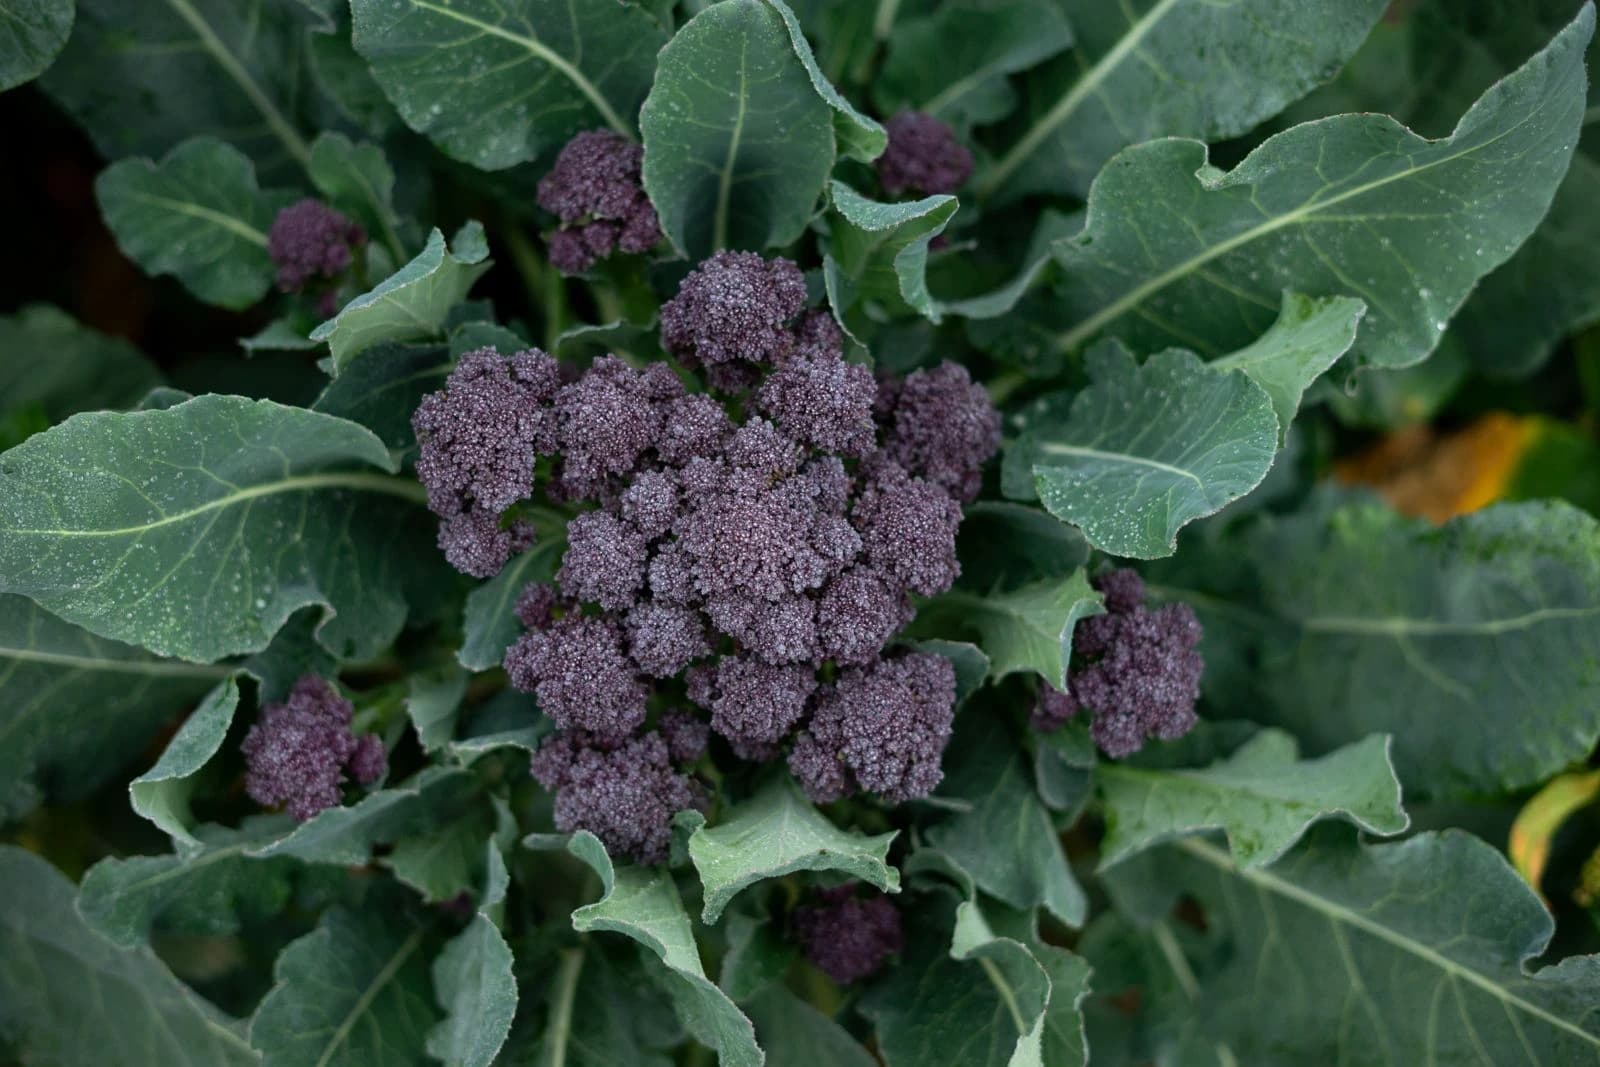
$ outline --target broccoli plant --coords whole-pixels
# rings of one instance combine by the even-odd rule
[[[0,0],[0,118],[18,149],[2,168],[15,231],[0,301],[0,1062],[105,1067],[452,1067],[825,1064],[858,1067],[1594,1063],[1600,1054],[1600,276],[1593,3],[1581,0],[145,0]]]

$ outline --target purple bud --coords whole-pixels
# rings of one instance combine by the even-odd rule
[[[324,810],[341,804],[341,785],[347,772],[364,786],[372,784],[385,773],[386,759],[382,742],[373,734],[357,739],[350,730],[354,707],[321,677],[306,674],[295,683],[285,703],[267,704],[240,746],[247,765],[246,792],[262,806],[286,808],[297,821],[304,822]]]
[[[681,283],[678,294],[661,307],[661,338],[668,350],[711,366],[741,359],[753,363],[770,363],[787,351],[794,341],[788,325],[802,310],[806,296],[805,280],[795,263],[783,258],[767,260],[754,252],[719,251],[690,272]]]
[[[280,210],[274,219],[268,235],[268,255],[278,268],[277,283],[283,292],[298,292],[315,277],[331,279],[343,273],[352,263],[352,251],[366,244],[366,234],[363,228],[318,200],[306,198]]]
[[[647,603],[639,606],[629,613],[627,626],[633,660],[645,674],[658,678],[668,678],[679,674],[694,660],[710,654],[711,650],[699,613],[691,609],[662,603]]]
[[[950,127],[940,120],[922,112],[906,111],[893,116],[885,125],[888,141],[886,148],[876,161],[878,174],[885,190],[893,196],[908,191],[921,196],[954,193],[965,183],[972,173],[974,162],[971,152],[958,140]]]
[[[880,895],[862,899],[856,895],[857,883],[848,883],[835,888],[815,892],[811,903],[796,910],[792,918],[793,927],[807,959],[837,983],[847,984],[862,980],[879,970],[889,957],[902,950],[904,939],[900,914],[887,897]]]
[[[568,546],[557,578],[565,595],[576,600],[595,602],[608,611],[623,611],[635,604],[645,579],[647,551],[644,537],[636,530],[604,511],[591,511],[570,520],[567,529]]]

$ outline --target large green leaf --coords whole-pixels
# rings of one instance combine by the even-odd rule
[[[968,872],[979,888],[1017,909],[1032,909],[1041,905],[1068,925],[1081,925],[1087,914],[1087,899],[1071,873],[1052,824],[1028,774],[1021,749],[997,717],[968,714],[958,718],[955,737],[946,753],[946,777],[937,795],[967,808],[928,830],[928,840]]]
[[[702,920],[708,924],[716,923],[729,903],[742,890],[761,881],[803,871],[837,871],[869,883],[889,893],[899,890],[899,873],[887,863],[887,853],[897,831],[873,836],[842,830],[815,809],[786,774],[773,777],[747,801],[733,807],[716,827],[699,826],[689,838],[688,852],[704,887]]]
[[[262,1067],[360,1067],[371,1064],[406,1066],[431,1063],[424,1049],[426,1036],[439,1017],[430,988],[426,928],[406,919],[399,908],[368,907],[358,910],[342,907],[327,911],[317,929],[287,946],[274,967],[275,985],[259,1005],[250,1023],[250,1044],[262,1053]]]
[[[341,372],[361,353],[381,343],[442,338],[450,311],[463,301],[472,285],[492,264],[487,258],[488,248],[481,224],[469,222],[460,229],[447,247],[441,231],[433,229],[424,250],[394,274],[352,301],[331,318],[311,332],[311,340],[328,342],[336,375]]]
[[[194,778],[220,748],[232,723],[239,697],[238,687],[234,678],[227,678],[209,693],[168,743],[156,765],[129,784],[130,803],[134,811],[168,834],[181,853],[196,848],[200,844],[190,831],[189,797],[194,785]]]
[[[1179,343],[1211,357],[1250,342],[1270,325],[1283,287],[1315,296],[1341,293],[1365,299],[1369,310],[1352,352],[1363,365],[1404,366],[1425,358],[1477,281],[1510,257],[1543,217],[1568,166],[1584,112],[1584,51],[1593,31],[1594,9],[1587,7],[1547,48],[1478,99],[1447,139],[1426,141],[1384,115],[1345,115],[1294,127],[1267,140],[1229,173],[1210,166],[1203,143],[1179,139],[1157,140],[1125,150],[1092,186],[1084,232],[1056,246],[1062,277],[1056,296],[1058,314],[1073,324],[1056,335],[1057,348],[1068,352],[1108,333],[1143,351]]]
[[[319,603],[328,609],[317,637],[330,651],[359,658],[376,654],[398,633],[418,584],[438,573],[431,526],[418,485],[371,469],[394,470],[382,441],[352,422],[267,401],[208,394],[163,410],[129,414],[83,413],[0,456],[0,589],[26,594],[51,611],[98,634],[199,662],[261,650],[295,609]]]
[[[973,123],[992,123],[1006,116],[1016,104],[1017,95],[1005,76],[1025,70],[1067,49],[1074,41],[1071,28],[1059,4],[1046,0],[947,0],[926,14],[901,20],[894,26],[882,69],[871,88],[883,114],[909,108],[931,114],[960,128]]]
[[[74,18],[75,0],[0,0],[0,61],[0,92],[11,89],[38,76],[53,62],[70,35]]]
[[[429,1054],[451,1067],[490,1067],[508,1036],[517,1005],[517,985],[513,975],[513,952],[493,922],[481,912],[447,944],[431,966],[435,995],[447,1016],[428,1035],[426,1047]]]
[[[95,181],[96,197],[106,221],[124,252],[150,274],[174,274],[198,299],[227,308],[239,310],[258,302],[270,288],[276,271],[267,252],[268,234],[279,199],[261,193],[250,158],[224,141],[206,137],[184,141],[157,163],[147,159],[123,159],[104,170]]]
[[[824,278],[831,306],[840,323],[848,327],[850,311],[865,301],[887,302],[892,309],[905,305],[934,322],[942,320],[943,306],[927,289],[926,268],[930,241],[941,234],[958,207],[955,196],[941,195],[903,203],[881,203],[868,199],[837,179],[831,183],[828,256],[825,261]]]
[[[666,1050],[682,1041],[682,1031],[668,1002],[646,969],[657,964],[626,939],[600,939],[542,954],[533,949],[545,947],[528,938],[516,943],[516,962],[519,987],[518,1014],[497,1067],[612,1067],[621,1063],[643,1067],[671,1067],[673,1060]]]
[[[130,343],[86,327],[51,305],[31,303],[13,315],[0,317],[0,440],[0,449],[19,442],[34,429],[42,429],[78,411],[132,407],[162,380],[158,371]]]
[[[399,233],[402,223],[393,205],[395,174],[382,149],[373,144],[355,143],[338,132],[323,132],[312,144],[308,175],[329,204],[362,223],[373,239],[382,242],[396,263],[406,260],[405,248]]]
[[[261,1062],[242,1037],[240,1024],[227,1018],[174,977],[148,948],[121,949],[88,930],[74,910],[74,886],[45,860],[9,845],[0,847],[0,883],[6,890],[0,901],[0,1030],[23,1063],[83,1067],[149,1067],[154,1063],[179,1067],[243,1067]]]
[[[1600,958],[1582,955],[1529,974],[1526,964],[1545,950],[1555,925],[1546,909],[1496,849],[1460,831],[1423,834],[1401,843],[1364,846],[1348,828],[1329,826],[1314,831],[1294,852],[1271,867],[1240,870],[1214,842],[1194,840],[1136,858],[1118,874],[1193,895],[1205,912],[1207,926],[1229,942],[1221,968],[1205,975],[1185,1028],[1198,1037],[1227,1046],[1239,1062],[1268,1067],[1320,1063],[1468,1064],[1495,1067],[1508,1063],[1577,1064],[1600,1058],[1600,1024],[1592,1010],[1600,990]]]
[[[289,856],[308,862],[346,865],[369,863],[374,846],[392,843],[433,831],[476,809],[483,802],[476,780],[469,771],[431,765],[401,784],[374,792],[351,806],[326,809],[285,836],[253,849],[250,854],[262,858]]]
[[[407,124],[431,138],[447,154],[483,169],[499,169],[554,154],[574,133],[604,125],[632,138],[635,115],[650,85],[656,52],[666,40],[658,24],[635,5],[559,0],[352,0],[354,44]]]
[[[565,551],[565,538],[541,532],[541,536],[533,548],[513,558],[497,576],[474,589],[466,600],[462,646],[457,655],[458,661],[469,670],[486,670],[501,664],[505,651],[520,635],[522,628],[514,610],[518,596],[529,583],[552,581]]]
[[[910,632],[922,637],[955,637],[970,634],[990,662],[989,675],[997,680],[1017,671],[1033,671],[1057,687],[1065,689],[1073,631],[1079,620],[1102,612],[1100,595],[1093,590],[1081,569],[1065,577],[1049,577],[1009,591],[980,594],[959,589],[947,592],[921,606]]]
[[[1600,734],[1600,524],[1583,512],[1557,502],[1496,505],[1436,527],[1364,501],[1339,505],[1331,495],[1296,516],[1268,521],[1154,578],[1161,597],[1192,600],[1206,628],[1207,697],[1237,714],[1286,727],[1316,754],[1376,733],[1393,733],[1395,763],[1408,793],[1433,796],[1495,792],[1531,786],[1588,755]]]
[[[64,51],[41,81],[47,93],[86,129],[104,157],[161,156],[186,138],[205,136],[223,139],[251,156],[263,176],[275,181],[295,176],[310,164],[311,153],[294,107],[300,92],[306,28],[284,0],[142,0],[77,0],[76,25]]]
[[[1140,365],[1118,341],[1097,344],[1085,357],[1092,384],[1075,394],[1051,394],[1026,411],[1021,433],[1005,451],[1003,489],[1012,498],[1028,499],[1036,496],[1053,515],[1080,528],[1092,546],[1120,557],[1152,558],[1173,554],[1179,530],[1187,523],[1214,513],[1254,489],[1265,477],[1277,452],[1278,424],[1270,395],[1242,369],[1215,371],[1189,352],[1168,349]]]
[[[980,195],[1043,193],[1082,195],[1101,166],[1125,146],[1166,136],[1197,137],[1211,142],[1244,133],[1335,73],[1360,44],[1387,4],[1387,0],[1237,0],[1223,5],[1206,0],[1125,0],[1121,4],[1090,0],[1065,0],[1064,10],[1077,38],[1073,51],[1026,78],[1021,95],[1026,107],[1003,133],[1006,148],[980,181]]]
[[[382,439],[392,454],[404,460],[412,459],[418,449],[410,418],[424,395],[442,388],[453,365],[445,345],[386,342],[371,347],[354,356],[334,379],[328,382],[311,409],[362,424]]]
[[[817,1067],[820,1063],[833,1067],[875,1067],[877,1061],[848,1031],[780,983],[774,983],[744,1006],[755,1027],[757,1039],[767,1056],[767,1067]]]
[[[834,160],[835,137],[830,106],[816,91],[808,71],[796,54],[783,15],[765,0],[724,0],[696,14],[661,51],[655,81],[639,117],[646,151],[642,177],[666,235],[681,252],[698,261],[720,248],[762,249],[795,241],[810,220]]]
[[[103,859],[86,872],[78,893],[77,910],[92,930],[120,945],[133,946],[147,941],[153,929],[192,934],[228,934],[237,932],[244,921],[274,920],[291,901],[297,863],[290,859],[260,860],[249,858],[246,851],[286,833],[293,824],[286,815],[251,816],[238,830],[208,825],[196,829],[195,849],[190,853]]]
[[[628,936],[659,959],[669,973],[674,1004],[686,1028],[698,1040],[718,1051],[722,1067],[760,1067],[764,1060],[751,1024],[734,1003],[705,976],[692,926],[669,872],[665,867],[616,869],[598,839],[584,830],[572,836],[567,849],[592,868],[602,881],[602,899],[577,909],[572,915],[573,928],[580,932],[609,931]]]
[[[100,638],[51,614],[22,596],[0,594],[0,823],[24,814],[47,796],[61,801],[77,800],[120,772],[161,728],[232,671],[225,669],[159,659],[139,649]]]
[[[881,154],[887,144],[887,133],[879,123],[862,113],[834,87],[818,64],[796,16],[785,0],[764,0],[768,5],[782,17],[794,51],[818,95],[831,110],[837,147],[841,155],[863,162],[871,162]]]
[[[1264,866],[1278,859],[1318,820],[1341,815],[1370,833],[1389,835],[1404,831],[1410,822],[1400,803],[1400,786],[1389,757],[1390,738],[1376,735],[1312,760],[1298,759],[1298,745],[1292,735],[1271,728],[1257,734],[1234,754],[1200,769],[1153,769],[1126,763],[1099,763],[1094,776],[1104,802],[1107,828],[1100,859],[1102,869],[1165,840],[1213,828],[1226,831],[1233,858],[1242,867]]]

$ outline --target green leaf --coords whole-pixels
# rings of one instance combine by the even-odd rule
[[[424,750],[431,753],[443,747],[453,738],[459,709],[466,692],[469,679],[465,672],[452,665],[430,672],[413,674],[407,679],[408,691],[406,710]]]
[[[438,572],[431,519],[421,507],[421,487],[368,468],[395,469],[381,441],[355,423],[271,402],[209,394],[159,412],[79,414],[0,456],[0,590],[27,594],[50,611],[105,637],[133,641],[156,652],[201,661],[261,650],[294,610],[318,603],[327,609],[317,639],[335,653],[366,659],[385,647],[399,630],[421,581]]]
[[[980,595],[956,589],[922,604],[909,632],[920,637],[954,637],[970,634],[990,661],[990,677],[997,680],[1017,671],[1034,671],[1059,689],[1064,689],[1074,627],[1079,620],[1102,612],[1101,599],[1089,584],[1081,569],[1064,579],[1049,578],[1009,591]]]
[[[312,410],[357,422],[377,434],[394,457],[409,461],[418,449],[410,418],[424,395],[442,388],[453,364],[443,344],[417,345],[386,342],[360,352],[327,384],[312,406]]]
[[[490,171],[552,155],[576,132],[605,125],[631,139],[635,114],[650,85],[656,52],[667,41],[658,24],[639,8],[617,3],[582,3],[569,0],[352,0],[354,46],[371,64],[372,73],[410,127],[432,139],[447,155]]]
[[[928,830],[928,841],[969,872],[979,888],[1017,909],[1031,909],[1042,905],[1067,925],[1080,926],[1087,915],[1087,898],[1072,876],[1048,814],[1028,775],[1022,753],[998,718],[968,715],[958,718],[955,738],[946,751],[946,778],[936,796],[966,802],[970,809],[952,816]]]
[[[660,960],[670,974],[673,1001],[684,1024],[696,1039],[716,1050],[724,1067],[760,1067],[764,1059],[751,1024],[729,997],[706,978],[691,925],[668,870],[663,867],[615,869],[599,840],[584,830],[572,836],[567,848],[600,876],[604,893],[599,901],[579,908],[571,914],[574,929],[580,932],[611,931],[632,938]]]
[[[793,242],[809,223],[834,160],[834,131],[829,104],[820,97],[793,46],[784,16],[767,0],[724,0],[696,14],[660,52],[655,81],[639,117],[645,148],[643,182],[667,236],[681,253],[696,261],[721,248],[759,249]]]
[[[74,886],[45,860],[11,845],[0,846],[0,884],[6,888],[5,906],[0,908],[0,1031],[23,1063],[59,1064],[65,1067],[148,1067],[153,1063],[183,1067],[241,1067],[260,1063],[243,1038],[239,1023],[223,1015],[173,976],[149,948],[119,949],[86,928],[74,909]]]
[[[658,965],[628,941],[590,938],[584,945],[560,949],[553,957],[534,958],[529,941],[518,942],[517,959],[520,990],[518,1015],[497,1067],[613,1067],[620,1064],[641,1067],[671,1067],[673,1058],[658,1051],[682,1042],[682,1033],[670,1005],[645,970]]]
[[[49,67],[68,40],[74,19],[74,0],[0,0],[0,14],[9,28],[0,40],[0,92],[6,91],[33,79]]]
[[[430,1055],[445,1063],[462,1067],[490,1067],[508,1036],[517,1005],[518,993],[514,976],[512,951],[493,922],[480,912],[461,933],[450,941],[431,966],[435,995],[446,1016],[428,1035],[425,1047]]]
[[[1270,468],[1278,446],[1278,423],[1269,394],[1242,370],[1213,371],[1190,352],[1168,349],[1140,365],[1118,342],[1098,344],[1085,358],[1092,384],[1075,394],[1058,393],[1045,397],[1026,413],[1021,435],[1005,450],[1002,487],[1008,496],[1025,499],[1036,494],[1049,512],[1081,529],[1092,546],[1114,555],[1149,559],[1172,554],[1180,527],[1215,512],[1259,486]]]
[[[464,769],[429,766],[400,785],[372,792],[352,806],[328,808],[298,827],[290,834],[249,852],[257,858],[288,856],[308,862],[349,866],[370,862],[373,847],[427,834],[476,809],[481,803],[481,791],[473,775]]]
[[[736,894],[756,883],[801,871],[838,871],[890,893],[899,891],[899,873],[887,863],[888,850],[897,832],[868,836],[839,829],[802,796],[789,775],[774,776],[748,800],[734,807],[716,827],[699,826],[689,838],[688,853],[704,887],[702,922],[715,924]]]
[[[1400,804],[1400,785],[1389,758],[1390,738],[1377,734],[1312,760],[1298,759],[1299,746],[1292,735],[1271,728],[1257,734],[1233,755],[1199,769],[1148,769],[1125,763],[1102,763],[1095,775],[1105,806],[1107,829],[1099,865],[1103,869],[1165,840],[1209,829],[1225,830],[1234,861],[1243,867],[1265,866],[1280,858],[1316,821],[1331,816],[1342,816],[1370,834],[1393,835],[1406,829],[1410,821]]]
[[[401,221],[393,205],[395,175],[382,149],[374,144],[352,142],[341,133],[324,131],[312,144],[309,171],[310,179],[330,205],[359,221],[374,238],[381,241],[397,262],[406,260],[405,247],[399,235]]]
[[[1020,95],[1026,107],[1003,134],[1008,147],[980,178],[979,195],[1013,198],[1032,193],[1082,195],[1102,165],[1128,144],[1180,135],[1214,142],[1242,134],[1334,74],[1359,45],[1387,6],[1387,0],[1242,0],[1222,5],[1206,0],[1130,0],[1116,5],[1093,0],[1065,0],[1063,7],[1077,39],[1071,53],[1026,77]]]
[[[453,237],[448,251],[442,233],[434,228],[423,251],[393,275],[343,307],[334,318],[319,325],[310,335],[312,340],[328,342],[335,374],[343,372],[358,354],[384,342],[442,338],[448,313],[463,300],[474,282],[493,265],[487,259],[487,246],[480,223],[470,221]]]
[[[1011,589],[1037,579],[1065,579],[1088,562],[1089,548],[1081,532],[1037,508],[1011,502],[981,500],[966,506],[956,540],[961,570],[957,583],[961,588],[983,593],[1002,588]]]
[[[883,115],[906,109],[921,110],[962,129],[973,123],[992,123],[1006,116],[1018,99],[1007,78],[1066,50],[1073,42],[1072,30],[1060,6],[1047,0],[947,0],[925,15],[903,19],[894,26],[883,66],[871,89]]]
[[[457,654],[458,661],[469,670],[486,670],[500,665],[506,650],[523,631],[514,611],[517,598],[528,583],[552,581],[565,551],[565,536],[546,536],[542,530],[539,539],[531,549],[513,558],[497,576],[474,589],[466,601],[462,646]]]
[[[1239,1063],[1579,1063],[1600,1056],[1600,1025],[1591,1009],[1600,990],[1596,957],[1583,955],[1530,973],[1526,965],[1545,950],[1555,927],[1547,910],[1496,849],[1460,831],[1422,834],[1400,843],[1365,846],[1346,827],[1318,827],[1293,853],[1269,868],[1238,869],[1221,846],[1197,839],[1141,856],[1118,870],[1183,889],[1198,899],[1208,923],[1230,946],[1219,969],[1206,975],[1186,1028],[1202,1039],[1225,1044]]]
[[[1278,422],[1280,448],[1307,389],[1352,347],[1367,307],[1360,301],[1346,296],[1316,299],[1285,291],[1278,319],[1267,332],[1250,345],[1209,365],[1215,370],[1241,369],[1269,395]]]
[[[765,0],[768,6],[777,12],[783,20],[795,53],[805,70],[817,94],[833,112],[833,123],[837,147],[844,156],[865,163],[870,163],[882,153],[887,143],[887,134],[881,125],[859,111],[833,86],[817,63],[800,25],[789,5],[782,0]]]
[[[318,612],[314,609],[305,609],[291,617],[279,630],[266,649],[250,657],[239,668],[256,679],[258,704],[284,702],[297,679],[309,674],[317,674],[329,679],[337,673],[339,662],[315,641]]]
[[[1062,279],[1056,298],[1061,316],[1073,324],[1056,336],[1056,348],[1070,352],[1107,333],[1145,351],[1180,343],[1211,357],[1248,343],[1269,326],[1283,288],[1315,295],[1342,293],[1363,298],[1369,309],[1352,352],[1357,364],[1395,367],[1415,363],[1432,351],[1452,316],[1480,278],[1508,259],[1542,219],[1568,166],[1584,112],[1584,51],[1593,30],[1594,12],[1588,6],[1546,49],[1478,99],[1448,138],[1427,142],[1385,116],[1366,114],[1342,116],[1294,127],[1269,139],[1227,174],[1210,165],[1203,143],[1177,139],[1155,141],[1124,150],[1091,188],[1084,233],[1056,246]]]
[[[867,199],[837,179],[830,184],[830,198],[835,212],[829,216],[830,238],[824,276],[830,303],[837,319],[845,325],[848,313],[863,301],[889,301],[894,308],[904,304],[937,324],[942,318],[942,306],[927,289],[926,271],[929,242],[941,233],[958,206],[955,196],[941,195],[903,203],[881,203]]]
[[[1231,570],[1198,554],[1185,564],[1198,583],[1177,572],[1153,577],[1162,599],[1192,599],[1208,632],[1201,650],[1225,669],[1204,682],[1209,697],[1252,718],[1286,727],[1316,754],[1376,733],[1394,734],[1394,761],[1409,795],[1452,796],[1501,792],[1532,786],[1588,755],[1600,733],[1600,526],[1587,514],[1557,502],[1500,504],[1436,527],[1367,502],[1344,503],[1330,493],[1298,515],[1261,523],[1216,550],[1238,561]],[[1212,589],[1226,604],[1195,589]]]
[[[222,682],[206,696],[167,745],[155,766],[129,784],[129,797],[133,810],[169,835],[181,854],[198,848],[199,842],[190,831],[189,797],[194,785],[194,778],[220,748],[232,723],[239,697],[237,682],[231,677]]]
[[[381,862],[402,882],[412,887],[429,903],[449,902],[483,882],[488,856],[485,845],[495,834],[495,817],[493,809],[479,798],[476,803],[467,804],[437,818],[419,818],[414,811],[410,825],[395,823],[386,835],[398,840]]]
[[[251,160],[232,145],[212,138],[197,138],[181,143],[157,163],[147,158],[121,160],[100,173],[94,187],[100,208],[121,249],[151,275],[172,274],[200,300],[234,310],[250,307],[267,294],[276,272],[267,252],[268,234],[279,199],[260,192]]]
[[[274,967],[275,986],[259,1004],[250,1026],[250,1044],[262,1053],[263,1067],[356,1067],[367,1064],[405,1065],[430,1063],[424,1052],[425,1037],[439,1018],[430,990],[428,964],[424,953],[427,929],[404,920],[399,909],[369,908],[356,910],[340,907],[327,912],[315,930],[287,946]]]
[[[153,929],[199,935],[235,934],[245,921],[273,920],[291,903],[296,862],[288,859],[262,861],[249,858],[246,851],[286,833],[294,824],[286,815],[248,817],[239,830],[213,826],[198,827],[192,853],[103,859],[87,871],[78,892],[77,910],[90,928],[119,945],[132,947],[148,940]]]
[[[237,0],[151,0],[134,4],[121,0],[77,0],[77,20],[65,50],[40,82],[45,91],[86,130],[104,157],[160,156],[188,137],[214,137],[224,140],[253,158],[262,177],[274,182],[298,178],[310,162],[310,150],[294,119],[300,93],[307,28],[285,3],[238,4]]]
[[[728,916],[723,930],[728,946],[721,963],[718,984],[735,1002],[746,1003],[785,976],[798,955],[798,946],[784,934],[763,903],[747,913],[737,909]],[[759,1020],[752,1018],[758,1029],[758,1040],[770,1054],[770,1044],[761,1040]]]
[[[103,639],[60,619],[22,596],[0,594],[0,824],[26,813],[45,797],[60,801],[79,800],[124,769],[161,728],[229,674],[231,670],[159,659],[131,646]]]
[[[758,1042],[766,1054],[766,1067],[875,1067],[877,1061],[848,1031],[781,984],[775,983],[749,1002],[746,1009],[754,1025]]]
[[[0,416],[10,416],[24,409],[37,408],[47,424],[53,424],[78,411],[134,407],[147,392],[162,382],[159,372],[130,343],[89,328],[49,304],[29,304],[13,315],[0,316],[0,407]],[[9,447],[22,439],[10,440],[0,433],[0,446]]]

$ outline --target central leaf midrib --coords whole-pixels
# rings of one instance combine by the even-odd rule
[[[234,217],[196,203],[133,190],[124,193],[131,199],[171,209],[177,213],[201,219],[229,231],[246,240],[263,248],[268,246],[268,236],[252,226]]]
[[[233,673],[234,668],[160,660],[118,660],[43,651],[32,649],[0,646],[0,658],[68,667],[75,669],[108,673],[140,674],[154,676],[185,676],[224,679]]]
[[[1053,442],[1041,442],[1036,447],[1042,453],[1073,456],[1146,466],[1154,468],[1189,479],[1203,490],[1205,485],[1204,481],[1192,472],[1160,461],[1122,452],[1110,452],[1087,447],[1067,445]]]
[[[1267,869],[1241,869],[1213,846],[1197,840],[1184,840],[1175,846],[1218,869],[1252,883],[1261,890],[1282,896],[1323,915],[1330,923],[1341,923],[1369,934],[1428,963],[1446,974],[1460,979],[1552,1026],[1576,1036],[1593,1046],[1600,1047],[1600,1038],[1509,991],[1492,979],[1393,929],[1279,877]]]
[[[316,1067],[327,1067],[336,1052],[345,1042],[358,1019],[365,1014],[384,986],[390,982],[403,964],[421,943],[424,933],[424,929],[416,929],[405,941],[362,993],[350,1011],[338,1026],[316,1062]]]
[[[235,506],[244,501],[282,493],[344,488],[388,494],[419,504],[427,499],[421,486],[409,480],[389,475],[355,472],[330,472],[295,476],[233,492],[192,508],[170,514],[153,521],[135,526],[112,529],[45,529],[23,528],[0,529],[0,534],[73,538],[105,538],[140,535],[155,529],[189,520],[212,511]]]
[[[739,70],[738,107],[730,137],[724,163],[719,176],[718,194],[713,222],[713,248],[720,249],[726,246],[733,176],[741,144],[748,103],[748,81],[747,66],[749,37],[747,33],[741,37]]]
[[[422,0],[408,0],[413,6],[471,26],[482,32],[518,45],[559,72],[593,104],[607,124],[628,140],[636,140],[631,128],[624,122],[593,83],[564,57],[555,52],[536,37],[522,35],[462,13]]]

